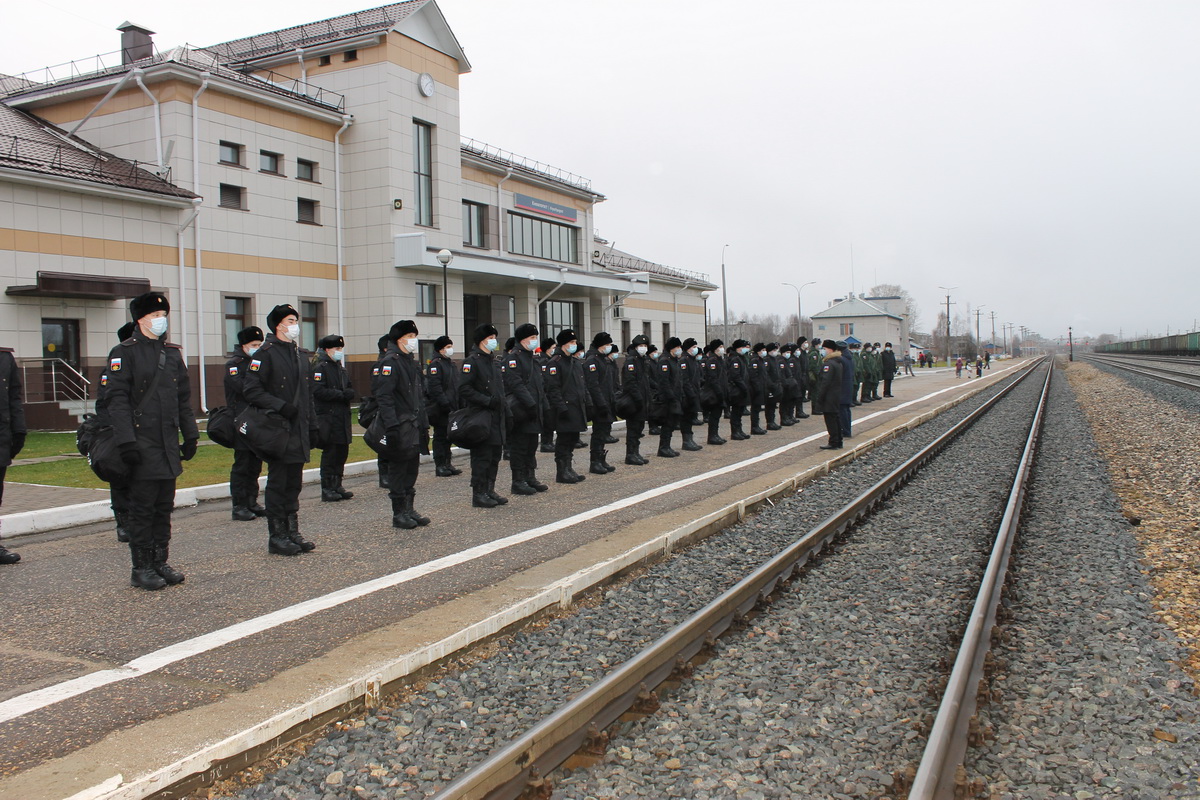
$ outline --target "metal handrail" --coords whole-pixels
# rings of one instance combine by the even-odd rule
[[[590,192],[592,184],[590,180],[563,169],[516,154],[474,139],[463,138],[461,142],[462,149],[489,160],[525,169]]]
[[[603,731],[631,707],[644,687],[656,687],[672,673],[679,658],[690,659],[773,592],[778,583],[789,578],[794,570],[890,495],[1032,373],[1041,359],[1033,361],[1015,381],[845,506],[669,632],[579,694],[502,749],[490,755],[434,796],[434,800],[516,800],[532,777],[550,774],[584,743],[590,726]]]
[[[21,359],[22,376],[26,397],[22,399],[26,404],[39,403],[59,403],[62,394],[68,401],[83,402],[85,412],[91,402],[88,388],[92,384],[83,374],[68,362],[60,358]],[[50,398],[42,400],[30,400],[29,366],[37,364],[42,366],[44,377],[47,366],[51,381]]]

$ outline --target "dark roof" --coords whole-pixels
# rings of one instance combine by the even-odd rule
[[[114,156],[77,137],[68,135],[63,129],[24,111],[0,103],[0,167],[124,188],[187,199],[197,196],[141,167],[138,163]]]
[[[429,0],[408,0],[401,2],[283,29],[217,44],[203,48],[213,53],[227,62],[238,62],[318,44],[356,36],[388,31],[426,4]]]

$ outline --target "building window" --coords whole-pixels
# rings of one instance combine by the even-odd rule
[[[226,184],[219,184],[219,190],[220,196],[219,203],[220,207],[245,210],[245,191],[244,187]]]
[[[282,175],[282,155],[264,150],[260,152],[260,171],[271,174]]]
[[[586,343],[584,332],[580,330],[577,323],[580,317],[578,302],[548,300],[542,304],[541,325],[541,337],[555,338],[562,330],[569,329],[574,330],[582,347]]]
[[[356,61],[358,58],[358,53],[357,49],[353,49],[343,52],[343,62],[349,62]]]
[[[643,321],[642,326],[642,335],[645,336],[648,341],[652,341],[652,332],[651,328],[652,326],[651,322],[647,321]]]
[[[297,159],[296,170],[296,179],[314,182],[318,182],[318,163],[303,159]]]
[[[854,331],[854,323],[841,323],[839,326],[839,333],[841,337],[853,335]]]
[[[331,55],[323,55],[318,57],[318,66],[327,66],[331,64]]]
[[[433,226],[433,188],[432,165],[432,125],[420,122],[414,122],[414,171],[416,202],[416,225]]]
[[[314,200],[303,198],[297,198],[297,222],[302,223],[320,225],[319,214],[320,203]]]
[[[662,325],[662,348],[661,353],[663,356],[668,355],[666,348],[666,343],[671,337],[671,328],[670,323],[663,322]]]
[[[239,332],[249,325],[249,313],[250,303],[249,298],[241,297],[227,297],[223,297],[224,326],[225,337],[229,351],[235,351],[239,347],[237,337]]]
[[[480,247],[485,247],[485,231],[486,205],[467,201],[463,201],[463,244],[467,246]]]
[[[301,331],[301,341],[300,346],[311,351],[315,351],[323,329],[323,319],[324,303],[313,301],[302,301],[300,305],[301,317],[300,323]]]
[[[433,284],[416,283],[416,313],[433,315],[438,313],[437,304],[437,286]]]
[[[573,227],[509,212],[509,253],[578,264],[577,229]]]
[[[230,165],[242,166],[244,146],[239,144],[225,141],[219,141],[219,155],[220,163]]]

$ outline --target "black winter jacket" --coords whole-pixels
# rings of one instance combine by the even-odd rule
[[[426,408],[430,423],[437,426],[447,425],[449,413],[460,407],[457,386],[457,367],[453,360],[438,353],[429,363],[426,370],[425,392]]]
[[[352,442],[351,421],[351,402],[356,396],[348,372],[342,364],[329,357],[323,350],[318,356],[312,370],[312,390],[319,426],[323,417],[326,421],[328,436],[325,445],[347,445]]]
[[[489,437],[486,444],[501,445],[505,442],[507,406],[505,395],[503,374],[494,356],[481,350],[476,346],[460,367],[458,393],[463,407],[489,410],[491,417]]]
[[[818,372],[816,387],[811,398],[813,414],[839,413],[842,397],[842,386],[844,378],[844,364],[839,354],[835,353],[823,359]]]
[[[585,381],[592,410],[592,420],[611,421],[615,419],[616,371],[615,366],[608,356],[595,349],[590,349],[585,356],[583,365]]]
[[[650,402],[653,395],[652,388],[652,374],[653,362],[647,357],[638,355],[634,349],[630,347],[620,371],[621,390],[624,396],[631,398],[631,406],[637,409],[625,419],[644,420],[648,415]]]
[[[305,464],[309,459],[312,442],[312,432],[317,423],[309,379],[309,353],[299,348],[296,344],[279,340],[275,334],[269,334],[252,359],[243,381],[243,394],[248,403],[264,411],[280,412],[287,404],[297,408],[297,415],[289,422],[290,434],[288,445],[278,463],[289,464]]]
[[[544,429],[547,402],[544,383],[545,376],[535,355],[518,344],[506,357],[502,365],[503,380],[512,420],[512,432],[520,434],[541,434]]]
[[[6,467],[11,463],[14,438],[23,438],[27,432],[22,397],[22,384],[19,370],[11,350],[3,349],[0,353],[0,467]]]
[[[590,415],[589,400],[584,377],[584,366],[582,360],[566,354],[558,354],[551,359],[546,369],[546,391],[550,407],[555,413],[555,430],[559,432],[585,432]]]

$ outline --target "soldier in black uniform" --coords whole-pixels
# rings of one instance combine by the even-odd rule
[[[110,507],[113,511],[116,525],[116,537],[118,542],[127,544],[129,540],[128,527],[129,489],[128,484],[118,483],[110,483]],[[102,370],[94,406],[96,416],[103,417],[107,405],[107,371]],[[126,323],[119,328],[116,335],[118,344],[129,338],[137,327],[133,321]]]
[[[812,395],[812,413],[823,415],[829,438],[826,445],[822,445],[820,449],[841,449],[843,445],[843,436],[841,418],[843,386],[843,363],[836,343],[832,340],[825,340],[822,345],[824,354],[816,385]]]
[[[512,474],[511,492],[520,495],[530,495],[547,490],[548,486],[536,479],[536,456],[539,439],[543,432],[546,413],[545,376],[537,361],[538,329],[530,323],[523,323],[516,328],[515,343],[502,365],[503,381],[511,419],[510,466]]]
[[[555,448],[556,482],[570,484],[581,482],[586,478],[573,470],[573,452],[582,432],[586,430],[589,413],[589,403],[581,361],[574,356],[578,351],[577,337],[573,330],[565,329],[556,336],[557,352],[548,365],[546,371],[546,390],[549,406],[555,416],[556,443]]]
[[[543,425],[540,440],[540,453],[555,453],[554,439],[555,409],[547,405],[543,419]],[[545,379],[551,358],[557,353],[557,343],[554,338],[542,338],[539,350],[535,355],[535,360],[542,372]]]
[[[724,409],[728,408],[729,388],[724,344],[722,340],[716,338],[705,347],[705,356],[701,363],[701,387],[700,394],[702,411],[705,415],[708,427],[707,443],[711,445],[722,445],[728,442],[718,433]]]
[[[608,356],[614,347],[611,335],[601,330],[594,336],[591,347],[584,358],[584,376],[592,410],[592,431],[590,443],[590,473],[601,475],[616,471],[607,461],[607,450],[605,446],[608,442],[615,417],[616,389],[615,368]]]
[[[624,416],[626,421],[626,451],[625,464],[633,466],[641,466],[649,463],[647,459],[640,454],[640,444],[646,424],[652,392],[652,365],[648,357],[649,341],[647,337],[639,334],[635,336],[626,350],[625,360],[620,371],[621,390],[626,411]]]
[[[371,388],[372,396],[374,393],[374,383],[379,374],[379,366],[388,351],[388,334],[384,334],[377,341],[378,354],[377,359],[372,368]],[[380,488],[390,489],[389,465],[387,458],[382,454],[377,454],[377,468],[378,484]]]
[[[661,421],[658,456],[666,458],[678,457],[679,453],[671,447],[672,434],[678,427],[684,411],[684,382],[683,371],[680,366],[683,353],[681,340],[676,337],[670,337],[664,345],[665,354],[656,365],[656,404],[661,411],[658,415]]]
[[[751,435],[764,435],[768,432],[760,423],[768,389],[765,363],[767,350],[765,343],[757,343],[753,346],[749,361],[750,412],[751,422]]]
[[[182,462],[194,457],[200,435],[190,403],[190,381],[179,346],[165,341],[169,301],[159,292],[150,292],[132,299],[130,309],[137,326],[132,335],[110,352],[107,365],[106,408],[123,461],[130,466],[128,527],[132,565],[131,586],[151,590],[181,583],[185,576],[168,564],[176,480],[182,472]]]
[[[782,395],[782,377],[780,363],[779,343],[772,342],[767,345],[767,351],[763,361],[765,370],[766,382],[765,408],[766,426],[768,431],[780,430],[781,426],[777,423],[776,414]]]
[[[266,515],[266,509],[258,503],[259,486],[258,482],[263,462],[240,436],[235,438],[233,462],[230,473],[230,492],[232,504],[232,519],[236,521],[250,521]],[[224,390],[226,403],[235,417],[243,411],[248,404],[243,395],[244,379],[252,358],[261,346],[265,337],[260,327],[250,326],[239,331],[237,337],[238,345],[225,364]]]
[[[454,353],[453,340],[444,334],[435,340],[434,346],[437,353],[427,366],[427,378],[425,384],[425,394],[427,413],[433,430],[432,445],[436,477],[449,477],[461,474],[462,470],[452,466],[452,448],[447,435],[450,413],[459,408],[456,372],[457,368],[452,359]]]
[[[269,536],[268,549],[269,553],[292,556],[315,549],[315,544],[301,536],[298,525],[299,495],[302,488],[303,468],[309,459],[312,442],[315,437],[316,416],[310,387],[308,358],[297,342],[300,336],[299,313],[287,304],[274,307],[267,317],[267,338],[252,359],[243,381],[243,394],[248,404],[266,412],[276,412],[289,422],[289,435],[286,450],[277,460],[267,460],[268,474],[265,496]]]
[[[747,340],[739,339],[733,342],[732,349],[726,356],[729,412],[731,434],[730,439],[736,441],[747,440],[751,436],[744,431],[742,420],[746,406],[750,403],[751,395],[749,380],[750,367],[747,359],[751,347]]]
[[[893,380],[897,370],[897,360],[891,342],[885,342],[884,349],[881,357],[882,373],[882,378],[884,386],[884,390],[883,397],[889,398],[893,397],[891,389]],[[988,363],[990,368],[990,353],[988,355]]]
[[[507,412],[503,376],[495,357],[499,350],[498,331],[494,326],[484,323],[475,328],[471,338],[473,348],[462,365],[459,377],[459,397],[463,407],[485,410],[490,414],[489,435],[487,440],[471,449],[471,475],[472,505],[476,507],[491,508],[508,503],[508,499],[495,492],[495,485],[505,439]]]
[[[808,359],[807,355],[808,341],[806,337],[801,336],[793,349],[792,360],[793,373],[797,383],[797,392],[794,410],[794,416],[796,420],[809,418],[809,414],[804,412],[804,403],[808,396],[809,387],[808,382]]]
[[[24,447],[27,433],[25,421],[20,374],[11,348],[0,348],[0,506],[3,499],[3,484],[7,468]],[[14,564],[20,561],[20,555],[0,545],[0,564]]]
[[[415,485],[419,468],[421,432],[428,424],[425,406],[425,391],[422,372],[416,356],[418,349],[418,329],[412,320],[402,320],[393,324],[387,335],[387,349],[373,373],[372,388],[388,444],[388,475],[393,527],[410,530],[430,523],[430,519],[415,510]]]
[[[331,334],[321,339],[312,365],[311,380],[318,429],[322,432],[322,454],[320,469],[322,502],[335,502],[352,498],[354,494],[342,486],[345,465],[352,440],[350,403],[356,395],[344,364],[344,340],[342,336]]]
[[[682,449],[686,451],[700,451],[703,447],[694,440],[694,427],[697,422],[696,417],[701,412],[700,395],[701,382],[700,367],[700,347],[694,338],[687,338],[682,343],[683,352],[679,359],[679,365],[683,382],[683,409],[679,425],[682,441]]]

